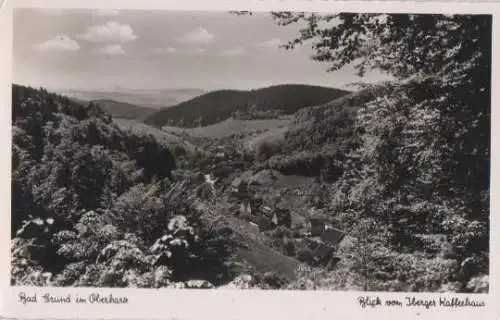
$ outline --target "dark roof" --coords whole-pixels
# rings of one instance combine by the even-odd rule
[[[311,224],[325,224],[324,219],[322,218],[316,217],[313,217],[309,218],[309,220]]]
[[[334,248],[328,245],[322,244],[320,244],[316,249],[314,255],[319,258],[322,259],[332,254],[334,250]]]
[[[322,241],[323,241],[330,244],[337,244],[345,237],[345,233],[337,229],[330,228],[328,229],[327,229],[322,233],[320,237]]]

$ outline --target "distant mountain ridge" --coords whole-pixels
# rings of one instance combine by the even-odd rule
[[[191,89],[166,89],[136,90],[126,90],[122,89],[119,91],[89,90],[69,89],[51,90],[68,97],[86,101],[101,100],[112,100],[148,108],[159,109],[175,105],[188,100],[205,93],[202,89]]]
[[[233,116],[236,111],[244,112],[253,109],[260,112],[279,111],[283,114],[290,115],[303,108],[326,103],[349,93],[348,91],[327,87],[291,84],[287,84],[246,91],[242,90],[222,90],[210,92],[181,103],[177,105],[157,111],[146,118],[145,122],[155,126],[161,126],[168,125],[186,127],[207,126],[227,119]]]
[[[155,112],[156,109],[148,107],[144,107],[124,102],[106,99],[92,100],[91,102],[96,103],[100,106],[102,110],[110,114],[115,118],[132,119],[138,119],[140,120],[146,117]]]

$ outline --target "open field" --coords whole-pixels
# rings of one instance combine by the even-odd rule
[[[230,136],[234,134],[241,134],[245,135],[254,132],[264,130],[274,130],[283,128],[287,126],[292,122],[288,119],[249,120],[241,120],[230,118],[226,120],[212,125],[194,128],[183,128],[168,126],[161,127],[165,132],[180,133],[184,132],[196,136],[210,138],[222,138]]]
[[[160,142],[162,142],[168,145],[174,144],[175,145],[180,145],[184,147],[189,151],[193,151],[196,150],[196,146],[184,138],[176,134],[171,133],[145,124],[141,122],[135,120],[115,118],[114,121],[122,130],[132,130],[132,132],[139,132],[148,134],[152,134]]]

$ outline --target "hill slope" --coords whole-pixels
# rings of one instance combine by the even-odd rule
[[[468,154],[465,146],[477,144],[473,138],[473,124],[461,124],[470,140],[462,139],[460,144],[447,139],[449,124],[440,120],[448,111],[443,100],[443,91],[439,83],[424,79],[419,79],[406,83],[386,83],[366,88],[319,106],[302,109],[296,113],[294,123],[285,135],[283,151],[274,155],[263,164],[263,168],[272,168],[283,173],[315,176],[325,187],[324,210],[336,220],[336,225],[356,237],[363,235],[356,247],[345,253],[339,252],[340,263],[337,269],[323,278],[345,278],[342,270],[349,270],[347,282],[356,282],[356,273],[351,266],[356,265],[361,257],[371,265],[369,290],[385,290],[388,280],[392,281],[391,287],[401,291],[435,291],[451,284],[456,285],[455,291],[477,290],[475,283],[488,275],[488,253],[489,193],[487,175],[490,162],[485,154]],[[397,278],[401,272],[411,276]],[[319,287],[331,287],[326,282]],[[368,285],[358,282],[360,288]],[[467,236],[457,236],[466,232]]]
[[[141,119],[146,117],[153,113],[155,109],[148,107],[144,107],[125,102],[118,101],[106,99],[102,99],[98,100],[94,100],[91,102],[97,103],[101,108],[104,111],[111,114],[114,118],[135,119]]]
[[[81,105],[70,99],[41,90],[13,85],[12,94],[12,207],[11,216],[12,256],[11,285],[125,287],[129,286],[158,287],[191,280],[224,281],[226,253],[221,247],[230,245],[232,241],[223,235],[210,233],[189,210],[194,187],[187,181],[172,184],[170,172],[177,167],[170,149],[148,132],[141,133],[133,130],[121,130],[107,113],[102,112],[97,105]],[[165,250],[172,250],[171,260],[160,257]],[[163,241],[172,237],[173,241],[167,249]],[[162,279],[155,279],[149,275],[162,273]],[[205,267],[208,259],[211,268]]]
[[[102,91],[80,90],[54,90],[58,93],[71,98],[77,98],[85,101],[98,100],[110,100],[119,101],[136,105],[155,109],[159,109],[175,105],[193,98],[204,93],[204,91],[200,89],[165,89],[153,90],[139,90],[117,91]]]
[[[138,134],[145,135],[150,135],[154,136],[159,143],[165,146],[172,148],[179,146],[186,150],[186,151],[193,152],[198,148],[187,139],[183,138],[180,134],[173,133],[163,130],[147,125],[137,120],[127,119],[113,119],[115,124],[122,130],[127,131]]]
[[[185,132],[191,135],[195,136],[211,138],[221,138],[230,136],[234,134],[248,135],[253,132],[262,131],[275,130],[289,125],[291,121],[290,119],[279,119],[257,120],[244,120],[229,118],[225,120],[215,124],[202,127],[190,128],[183,128],[167,126],[162,127],[162,130],[166,132],[177,133],[181,133]]]
[[[324,103],[335,99],[348,93],[342,90],[324,87],[303,85],[295,85],[292,84],[275,86],[249,91],[228,90],[214,91],[184,102],[166,109],[161,110],[153,114],[144,121],[147,123],[157,126],[170,125],[187,127],[204,126],[210,125],[230,118],[236,111],[247,112],[253,107],[253,111],[260,112],[279,111],[284,114],[293,114],[299,109]]]

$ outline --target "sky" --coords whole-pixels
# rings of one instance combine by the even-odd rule
[[[237,16],[224,12],[140,11],[95,10],[87,9],[16,9],[14,16],[14,49],[13,79],[14,83],[31,86],[62,89],[113,90],[117,88],[142,90],[147,89],[191,88],[207,90],[226,89],[253,89],[277,84],[296,83],[343,88],[350,83],[361,80],[372,82],[384,78],[375,72],[362,79],[356,76],[350,66],[337,72],[327,72],[328,64],[311,61],[311,44],[289,51],[279,48],[280,44],[287,42],[297,35],[301,25],[277,26],[268,13],[260,13],[249,16]]]

